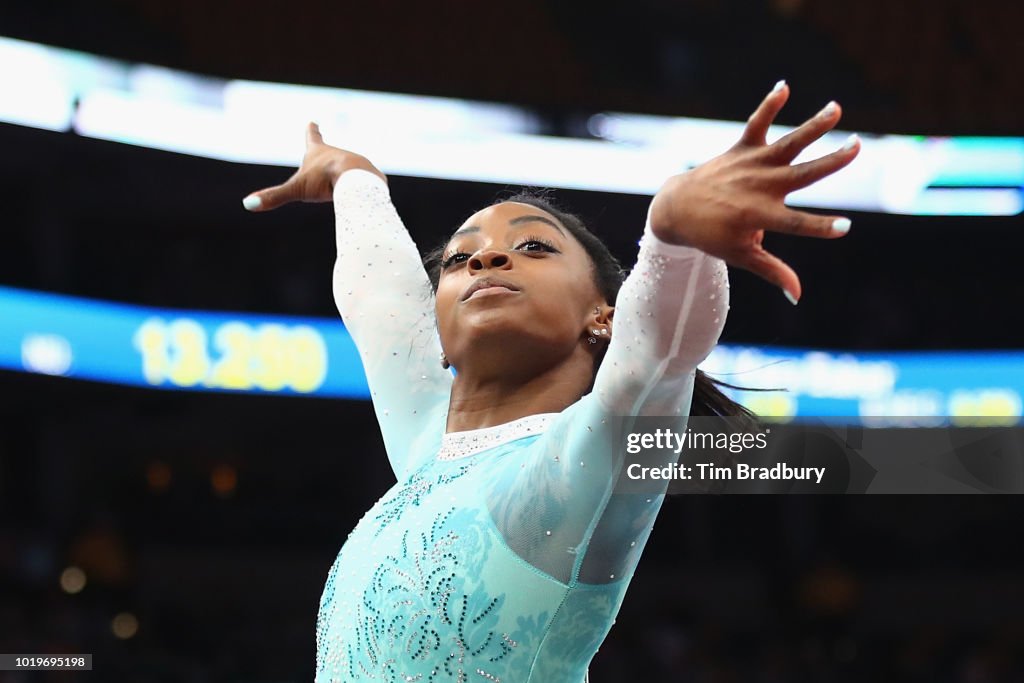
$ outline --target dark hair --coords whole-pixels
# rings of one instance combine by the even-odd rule
[[[610,305],[614,305],[619,290],[625,279],[626,274],[619,262],[602,241],[587,228],[579,217],[556,206],[547,192],[525,190],[499,201],[494,204],[510,202],[523,203],[542,210],[554,216],[576,239],[583,247],[592,262],[594,282]],[[756,416],[750,410],[726,396],[719,387],[746,389],[710,377],[698,368],[695,373],[695,380],[690,415],[701,416],[740,417],[748,421],[756,421]],[[436,291],[440,277],[441,265],[446,245],[442,244],[424,256],[423,262],[434,290]],[[595,375],[604,354],[603,349],[595,360]]]

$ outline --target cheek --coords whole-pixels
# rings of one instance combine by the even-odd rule
[[[594,300],[595,295],[589,283],[583,283],[578,280],[561,277],[554,279],[548,283],[544,288],[545,295],[537,299],[537,306],[542,312],[547,324],[562,330],[570,329],[574,331],[585,323],[587,307],[590,301]]]
[[[435,315],[439,324],[450,316],[454,307],[457,303],[458,295],[457,289],[450,280],[446,281],[442,280],[439,284],[435,294]]]
[[[458,335],[458,328],[461,324],[461,297],[469,283],[467,279],[461,277],[456,273],[440,279],[435,295],[435,318],[439,334],[444,338]]]

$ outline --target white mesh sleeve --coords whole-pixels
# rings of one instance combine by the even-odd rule
[[[723,330],[729,305],[728,274],[725,262],[694,248],[664,243],[652,234],[648,215],[637,263],[619,292],[613,323],[612,339],[595,381],[594,392],[602,406],[612,415],[663,415],[686,414],[689,409],[695,369],[712,351]]]
[[[337,308],[359,351],[390,462],[399,480],[403,478],[414,441],[438,424],[438,411],[446,411],[452,377],[438,362],[441,351],[436,329],[432,291],[418,250],[392,204],[387,184],[372,172],[357,169],[344,172],[334,188],[337,240],[337,257],[333,278],[333,292]]]

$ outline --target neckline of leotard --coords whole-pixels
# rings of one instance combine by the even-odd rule
[[[436,459],[443,460],[457,460],[514,440],[528,436],[543,433],[559,413],[543,413],[523,417],[510,422],[478,429],[447,433],[442,436],[441,447]]]

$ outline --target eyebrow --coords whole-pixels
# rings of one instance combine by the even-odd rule
[[[525,215],[514,218],[509,221],[509,225],[513,226],[517,226],[524,223],[537,221],[545,223],[556,229],[560,234],[565,235],[563,229],[551,220],[543,216],[537,215]],[[460,229],[453,234],[451,238],[469,233],[479,232],[480,226],[471,225]]]

